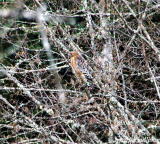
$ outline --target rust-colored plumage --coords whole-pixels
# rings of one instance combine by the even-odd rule
[[[75,51],[74,51],[72,52],[71,53],[71,60],[70,58],[72,68],[77,78],[80,82],[84,82],[88,84],[89,84],[89,81],[92,80],[92,77],[90,72],[89,69],[88,63]]]

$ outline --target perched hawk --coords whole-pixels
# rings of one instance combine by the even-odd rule
[[[74,52],[71,52],[71,60],[70,58],[72,68],[77,78],[81,83],[83,82],[87,83],[88,87],[89,86],[91,81],[92,81],[92,76],[90,70],[89,72],[89,67],[87,63],[83,57],[81,57],[76,51],[72,51]]]

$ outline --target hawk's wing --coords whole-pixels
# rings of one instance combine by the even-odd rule
[[[84,74],[87,79],[92,80],[92,77],[91,72],[90,72],[88,63],[82,58],[81,57],[77,57],[76,62],[77,68]]]

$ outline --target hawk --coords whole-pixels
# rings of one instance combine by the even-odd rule
[[[77,78],[81,83],[84,82],[89,86],[91,81],[92,81],[92,77],[91,72],[90,72],[88,63],[84,60],[86,59],[82,59],[84,58],[80,56],[76,51],[72,51],[71,54],[71,56],[70,60],[73,71],[75,74]]]

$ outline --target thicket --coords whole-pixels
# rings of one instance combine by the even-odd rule
[[[160,134],[160,92],[159,88],[160,84],[160,12],[160,2],[155,0],[93,0],[39,0],[14,1],[9,0],[0,2],[0,104],[0,143],[96,143],[122,143],[159,142]],[[70,51],[76,51],[85,59],[90,68],[94,84],[97,88],[91,88],[85,84],[79,82],[72,70],[70,62]]]

